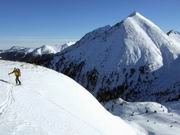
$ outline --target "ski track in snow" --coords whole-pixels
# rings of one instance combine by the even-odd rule
[[[14,91],[17,89],[14,87],[21,87],[21,92],[24,93],[22,92],[27,92],[28,89],[23,86],[15,86],[12,84],[11,83],[11,88],[9,90],[7,94],[7,97],[5,101],[0,105],[0,116],[4,114],[2,113],[5,113],[6,109],[7,111],[8,109],[12,103],[14,101],[15,101],[13,94],[13,90]],[[51,100],[43,96],[39,93],[33,90],[30,91],[32,91],[38,95],[42,98],[43,98],[49,102],[53,104],[59,109],[62,111],[62,110],[69,114],[71,116],[77,119],[78,120],[82,121],[84,124],[85,125],[86,125],[92,128],[101,134],[103,134],[103,133],[93,126],[89,124],[83,120],[81,120],[81,118],[73,114],[67,110],[63,107],[57,104]],[[24,126],[31,127],[31,125],[27,123],[23,123],[22,125],[22,123],[15,128],[15,131],[12,132],[12,135],[18,133],[16,132],[24,127]],[[6,83],[5,80],[4,83]]]
[[[13,92],[13,85],[9,90],[7,94],[7,98],[6,99],[0,106],[0,115],[2,115],[6,110],[9,106],[11,103],[12,105],[13,99],[14,101]]]
[[[145,132],[140,132],[126,123],[120,118],[113,116],[104,109],[95,99],[92,95],[85,91],[85,89],[67,77],[65,76],[45,68],[24,63],[0,61],[1,70],[0,75],[0,135],[60,135],[58,134],[67,135],[114,135],[118,132],[127,135],[145,135]],[[11,71],[15,67],[21,68],[22,74],[21,80],[23,85],[19,86],[14,85],[14,76],[12,75],[8,83],[8,77],[7,73]],[[60,80],[60,86],[58,83]]]

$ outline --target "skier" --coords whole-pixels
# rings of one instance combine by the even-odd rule
[[[7,75],[9,75],[14,73],[16,78],[15,77],[16,85],[21,85],[21,81],[19,79],[20,75],[21,77],[21,72],[19,68],[14,68],[14,70]]]

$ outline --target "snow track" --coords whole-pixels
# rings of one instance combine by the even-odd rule
[[[6,100],[2,103],[1,102],[0,109],[0,115],[4,114],[2,113],[5,112],[7,108],[8,108],[11,103],[12,105],[13,99],[14,101],[13,94],[13,85],[8,91]]]
[[[68,77],[54,71],[41,67],[29,64],[12,62],[0,61],[0,67],[2,71],[0,75],[3,80],[0,80],[0,102],[1,104],[0,109],[1,113],[0,118],[0,135],[67,135],[116,135],[117,133],[121,133],[124,135],[145,135],[145,132],[140,132],[129,125],[120,118],[114,116],[107,112],[89,92]],[[23,85],[15,86],[4,80],[9,80],[8,79],[7,73],[15,67],[21,68],[22,74],[21,80]],[[10,82],[14,82],[14,78],[11,78]]]

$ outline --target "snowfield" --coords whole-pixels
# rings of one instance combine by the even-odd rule
[[[112,115],[102,107],[100,103],[86,90],[70,78],[66,76],[46,68],[41,67],[24,63],[19,63],[4,61],[0,61],[0,128],[0,135],[115,135],[119,134],[126,135],[143,135],[147,133],[141,127],[134,128],[125,122],[120,118]],[[21,80],[23,85],[19,86],[14,86],[14,76],[9,77],[7,74],[15,67],[19,67],[22,72],[22,76]]]
[[[127,102],[121,99],[117,99],[109,102],[104,105],[111,113],[122,118],[135,123],[145,128],[149,135],[179,135],[180,131],[180,102],[172,102],[164,103],[164,105],[158,104],[160,103],[150,102]]]

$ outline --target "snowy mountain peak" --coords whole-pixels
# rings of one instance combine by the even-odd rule
[[[129,17],[138,16],[142,16],[139,12],[135,11],[128,16]]]
[[[148,19],[138,12],[134,12],[130,14],[125,20],[129,18],[138,19],[142,21],[150,22],[150,20]],[[151,23],[152,23],[153,22],[151,22]]]
[[[129,18],[132,22],[133,21],[139,22],[139,25],[143,25],[147,27],[145,28],[155,28],[160,31],[162,31],[160,28],[147,18],[138,12],[134,12],[128,16],[125,20],[129,20]]]
[[[44,45],[34,50],[33,53],[34,55],[38,55],[49,54],[53,54],[57,52],[50,46]]]
[[[148,19],[143,16],[139,12],[135,12],[122,21],[118,23],[113,26],[107,26],[99,28],[87,34],[74,45],[68,48],[63,52],[55,56],[51,62],[50,68],[52,68],[65,74],[73,78],[89,90],[95,95],[100,91],[104,91],[118,89],[125,86],[123,85],[128,85],[130,93],[133,89],[141,91],[140,88],[143,92],[146,88],[144,86],[141,88],[141,83],[143,76],[141,78],[141,74],[145,74],[143,70],[147,70],[148,74],[146,79],[143,80],[144,84],[143,85],[150,83],[157,78],[158,74],[160,73],[159,70],[169,68],[170,66],[180,53],[180,46],[165,33],[156,25]],[[152,75],[152,72],[157,72],[157,75]],[[123,91],[127,91],[128,87]],[[137,74],[133,76],[134,72]],[[135,96],[132,95],[131,97],[134,98]]]

